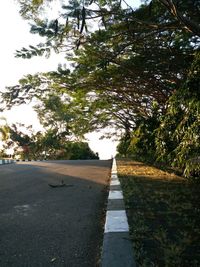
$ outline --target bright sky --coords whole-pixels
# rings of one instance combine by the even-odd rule
[[[29,26],[27,22],[21,18],[18,12],[18,8],[14,0],[8,0],[1,3],[0,16],[1,33],[0,52],[0,67],[1,71],[0,80],[0,91],[4,90],[5,86],[9,86],[17,84],[19,79],[25,75],[30,73],[32,74],[39,72],[53,70],[57,68],[58,63],[64,63],[64,55],[54,55],[47,59],[43,57],[35,57],[32,59],[22,59],[14,57],[15,51],[18,49],[39,43],[41,39],[37,35],[29,34]],[[32,124],[36,130],[40,130],[40,125],[36,113],[32,110],[31,105],[24,105],[19,107],[15,107],[11,110],[0,114],[0,117],[5,116],[8,122],[11,123],[19,122],[28,125]],[[98,133],[86,135],[89,140],[89,144],[92,150],[99,153],[101,159],[107,159],[116,154],[116,142],[112,142],[110,139],[98,140],[102,134]],[[135,0],[134,3],[138,3],[138,0]]]
[[[0,91],[4,90],[4,87],[17,84],[19,79],[25,75],[31,73],[33,74],[37,72],[46,71],[56,69],[59,62],[63,62],[63,56],[55,55],[48,59],[44,57],[35,57],[31,59],[27,59],[15,58],[14,55],[16,50],[21,48],[26,47],[31,44],[33,45],[39,43],[42,39],[35,35],[29,33],[29,26],[27,22],[21,18],[17,10],[17,6],[14,0],[4,1],[5,2],[1,5],[0,14],[1,35],[0,50],[0,65],[1,69],[0,82]],[[11,111],[4,113],[6,115],[8,122],[22,122],[28,124],[32,123],[35,127],[39,127],[37,116],[32,110],[31,106],[21,106],[13,108]]]

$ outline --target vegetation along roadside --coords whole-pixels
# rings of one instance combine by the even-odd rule
[[[135,254],[136,260],[139,266],[164,266],[169,267],[174,266],[187,267],[185,266],[195,267],[200,266],[200,212],[199,203],[200,193],[199,195],[200,188],[196,184],[188,182],[188,180],[176,175],[145,164],[137,161],[123,159],[117,161],[118,167],[118,172],[124,194],[125,202],[130,228],[130,234]]]

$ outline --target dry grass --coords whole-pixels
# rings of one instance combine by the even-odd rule
[[[137,262],[139,266],[180,267],[200,267],[200,202],[199,187],[190,184],[183,178],[142,163],[129,160],[117,160],[118,172],[123,189],[130,228],[131,239],[132,239]]]

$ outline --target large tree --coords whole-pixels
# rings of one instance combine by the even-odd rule
[[[66,57],[73,62],[74,69],[72,74],[67,70],[59,68],[58,72],[45,75],[30,76],[21,80],[21,86],[8,88],[8,92],[3,95],[6,100],[12,104],[23,102],[27,97],[40,96],[46,90],[63,91],[71,96],[71,92],[82,92],[72,96],[74,97],[82,95],[82,99],[86,104],[88,97],[91,101],[91,92],[96,96],[92,110],[95,114],[94,105],[98,106],[96,115],[100,105],[95,105],[99,101],[102,105],[102,113],[106,116],[100,116],[96,121],[105,126],[102,122],[102,118],[109,118],[123,116],[128,117],[129,124],[133,124],[135,114],[146,117],[151,114],[152,103],[156,100],[162,109],[166,109],[166,101],[176,88],[180,88],[181,83],[186,79],[188,63],[193,61],[193,53],[197,45],[197,37],[193,30],[186,27],[172,11],[172,7],[191,21],[192,13],[198,15],[198,2],[178,5],[170,1],[148,1],[135,11],[131,6],[121,7],[122,1],[69,1],[69,5],[63,5],[60,16],[54,20],[42,19],[40,15],[40,8],[45,6],[49,1],[31,1],[25,3],[21,1],[21,13],[26,19],[30,19],[33,24],[30,32],[37,33],[46,38],[45,42],[35,47],[25,48],[17,52],[17,56],[28,57],[36,55],[49,54],[52,48],[58,52],[69,50],[73,53]],[[96,23],[96,27],[90,27],[90,21]],[[194,15],[193,21],[199,20]],[[110,118],[104,121],[110,122]],[[103,103],[107,102],[106,107]]]
[[[44,37],[44,42],[35,47],[23,48],[15,54],[19,57],[28,58],[39,55],[49,56],[52,49],[58,53],[62,52],[71,64],[71,70],[59,66],[57,71],[23,78],[18,86],[7,88],[7,92],[2,95],[8,106],[22,103],[35,97],[41,101],[37,109],[43,123],[54,124],[54,128],[65,127],[73,133],[82,135],[86,132],[116,124],[118,128],[124,129],[125,137],[131,137],[130,131],[144,130],[147,134],[151,129],[147,127],[141,127],[140,123],[151,123],[154,112],[154,104],[158,105],[158,114],[164,116],[168,112],[170,103],[169,99],[173,99],[173,95],[178,95],[187,80],[189,70],[199,46],[199,1],[195,0],[187,1],[158,0],[146,1],[138,8],[134,8],[123,1],[99,1],[71,1],[61,7],[60,14],[55,18],[51,19],[44,15],[44,10],[51,1],[20,1],[21,11],[22,16],[32,22],[31,32]],[[155,140],[149,143],[147,137],[146,144],[150,143],[155,147]],[[41,114],[45,111],[46,115],[44,120]]]

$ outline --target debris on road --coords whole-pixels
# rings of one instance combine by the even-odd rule
[[[49,186],[53,188],[62,187],[71,187],[74,185],[70,184],[65,184],[63,180],[62,179],[61,184],[48,184]]]

